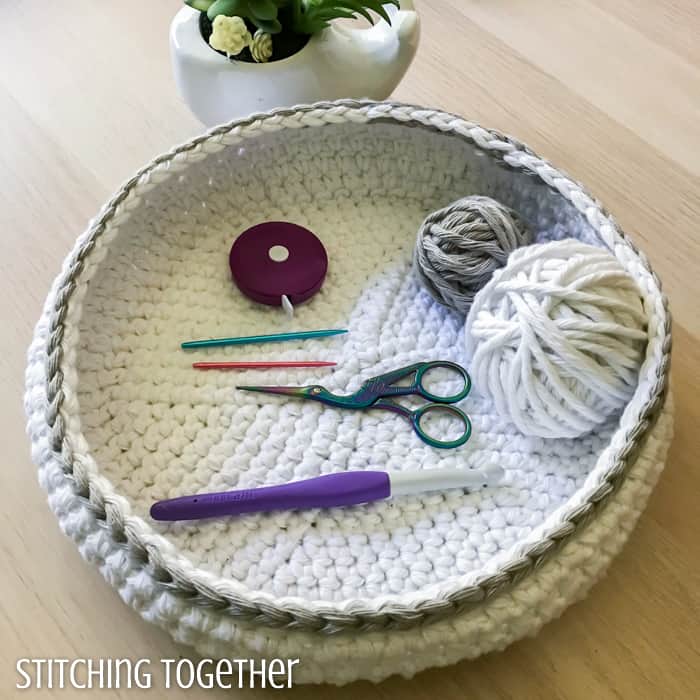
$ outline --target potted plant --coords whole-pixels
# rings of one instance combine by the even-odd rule
[[[384,4],[378,0],[185,0],[185,5],[174,18],[170,34],[171,53],[177,85],[183,97],[196,116],[208,126],[273,108],[342,97],[385,99],[403,77],[416,51],[419,35],[419,22],[410,0],[393,0]],[[363,17],[372,25],[368,28],[356,28],[333,20]],[[380,19],[375,22],[372,12]]]

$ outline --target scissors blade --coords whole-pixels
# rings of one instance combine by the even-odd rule
[[[302,398],[306,398],[304,391],[306,387],[294,387],[272,386],[238,386],[235,388],[246,391],[287,395]]]
[[[361,408],[365,406],[358,405],[352,397],[337,396],[328,391],[323,387],[319,385],[311,385],[303,387],[263,386],[238,386],[237,388],[247,391],[251,391],[290,396],[297,398],[316,401],[331,406],[347,408]]]

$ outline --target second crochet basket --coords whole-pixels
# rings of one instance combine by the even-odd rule
[[[667,393],[671,319],[657,277],[610,217],[582,187],[515,140],[443,112],[393,103],[340,101],[271,112],[217,128],[155,159],[122,187],[77,241],[50,293],[28,355],[26,406],[33,456],[59,524],[131,607],[207,657],[299,658],[295,681],[341,683],[415,672],[500,648],[537,629],[587,592],[625,542],[662,470],[672,432],[672,407]],[[626,408],[596,433],[578,441],[523,438],[478,395],[468,399],[475,434],[464,450],[435,453],[389,414],[330,411],[312,402],[277,401],[233,389],[259,375],[194,372],[178,343],[185,339],[283,330],[280,312],[245,300],[231,284],[226,253],[236,233],[262,220],[285,219],[310,227],[324,241],[331,262],[325,288],[296,312],[296,328],[345,327],[351,331],[344,340],[210,351],[211,358],[334,359],[340,364],[332,374],[303,375],[302,384],[320,380],[333,391],[353,390],[361,378],[416,361],[437,358],[465,362],[461,319],[432,302],[411,273],[411,251],[422,217],[466,194],[488,194],[518,211],[539,241],[571,237],[609,249],[638,283],[648,317],[649,341],[636,392]],[[346,509],[280,513],[191,523],[155,524],[147,515],[153,500],[188,493],[276,483],[352,468],[421,469],[499,463],[507,473],[504,486],[475,494],[445,492]],[[265,375],[266,384],[298,384],[300,375],[281,371]]]

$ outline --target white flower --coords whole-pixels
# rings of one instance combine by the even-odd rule
[[[259,29],[255,33],[250,47],[251,55],[256,62],[267,62],[273,54],[272,41],[272,36]]]
[[[210,46],[216,50],[224,52],[230,56],[238,55],[243,49],[251,43],[252,38],[243,19],[237,16],[229,17],[222,15],[217,15],[213,22],[213,30],[209,40]]]

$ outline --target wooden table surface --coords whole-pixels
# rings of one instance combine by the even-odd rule
[[[663,476],[628,546],[586,600],[572,607],[535,637],[479,660],[421,674],[411,681],[393,679],[379,685],[355,684],[336,692],[339,698],[405,698],[412,700],[472,698],[697,698],[700,691],[700,507],[700,313],[700,4],[695,0],[428,0],[419,3],[424,33],[417,58],[395,98],[445,108],[516,136],[590,188],[647,254],[670,295],[674,317],[674,381],[678,432]],[[0,527],[0,697],[93,697],[81,691],[17,691],[17,657],[147,657],[155,660],[189,653],[127,608],[97,572],[83,562],[72,543],[60,533],[37,482],[30,456],[22,404],[25,352],[49,285],[75,238],[113,190],[145,161],[202,130],[177,96],[171,75],[166,40],[168,24],[180,0],[100,2],[26,0],[2,3],[0,25],[0,307],[3,346],[0,359],[2,445],[4,454]],[[100,698],[165,697],[165,691],[101,691]],[[290,692],[298,697],[325,698],[330,689],[299,687]],[[224,697],[232,692],[200,690],[191,696]],[[256,690],[233,693],[263,697],[272,691]]]

